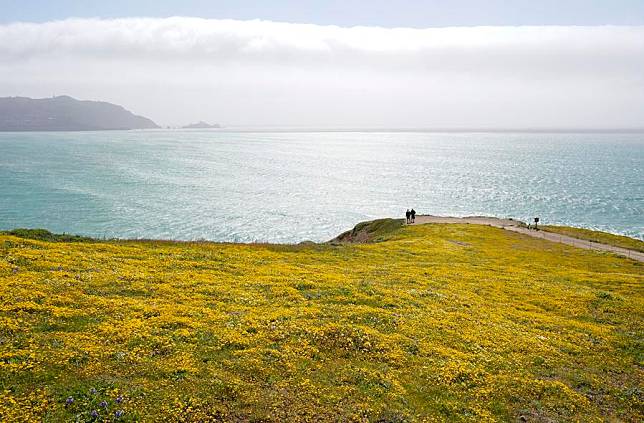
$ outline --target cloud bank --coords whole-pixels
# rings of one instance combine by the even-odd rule
[[[644,120],[644,27],[599,26],[595,27],[464,27],[424,29],[326,26],[255,21],[215,20],[179,17],[162,19],[138,18],[108,20],[76,19],[43,23],[18,23],[0,25],[0,95],[46,96],[66,93],[80,98],[110,100],[163,123],[174,124],[204,119],[230,124],[389,127],[642,127]]]

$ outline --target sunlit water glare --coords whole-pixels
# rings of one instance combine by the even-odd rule
[[[327,240],[360,221],[381,217],[402,217],[406,208],[414,207],[419,213],[446,215],[488,215],[526,220],[538,215],[544,224],[562,224],[592,228],[644,238],[644,134],[545,134],[361,132],[233,132],[160,130],[63,133],[0,133],[0,229],[27,227],[102,237],[183,239],[190,240],[293,242]]]

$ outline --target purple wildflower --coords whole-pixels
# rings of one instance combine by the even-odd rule
[[[97,392],[97,390],[95,388],[91,388],[90,391],[91,394],[95,395]]]
[[[92,418],[96,419],[97,417],[98,419],[99,414],[97,410],[92,410],[91,414],[90,414]]]
[[[115,401],[120,404],[123,400],[123,396],[121,395],[117,396],[117,397]]]
[[[115,417],[118,418],[122,417],[124,413],[124,411],[122,410],[117,410],[115,413]]]
[[[104,401],[100,402],[99,406],[103,408],[107,408],[108,405],[107,401],[103,400]]]
[[[71,405],[74,401],[73,396],[72,398],[71,396],[66,399],[65,404],[67,406]]]

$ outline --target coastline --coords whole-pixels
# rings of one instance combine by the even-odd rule
[[[101,242],[124,243],[142,242],[140,243],[181,244],[257,245],[278,246],[293,246],[353,243],[367,243],[381,240],[397,230],[406,226],[412,226],[437,224],[446,225],[478,225],[489,226],[551,242],[563,244],[578,248],[612,253],[642,262],[644,262],[644,242],[635,238],[605,232],[567,226],[557,227],[569,231],[582,231],[608,238],[611,242],[598,242],[592,238],[571,236],[560,231],[556,232],[550,231],[547,226],[537,230],[528,228],[525,222],[511,218],[500,218],[488,216],[471,216],[459,217],[451,216],[417,215],[414,223],[406,224],[403,219],[386,218],[362,222],[350,229],[325,242],[316,242],[305,240],[295,243],[245,242],[240,243],[219,241],[199,240],[147,239],[108,238],[104,239],[68,234],[56,234],[44,229],[28,229],[24,228],[0,231],[0,234],[17,236],[29,239],[58,242],[76,242],[97,243]],[[623,246],[623,239],[629,240],[637,248],[628,248]]]

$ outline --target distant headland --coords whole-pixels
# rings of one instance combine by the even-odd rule
[[[0,131],[79,131],[112,130],[147,129],[160,128],[157,124],[148,118],[134,114],[121,106],[106,102],[98,101],[86,101],[78,100],[68,96],[57,96],[49,98],[35,99],[24,97],[6,97],[0,98]]]

